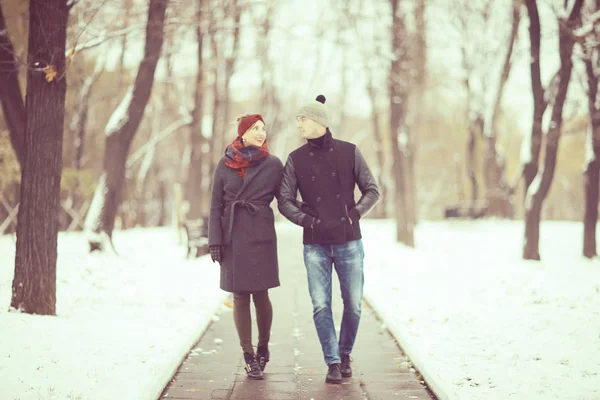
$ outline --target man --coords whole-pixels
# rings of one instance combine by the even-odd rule
[[[303,227],[304,259],[308,280],[309,291],[313,306],[313,318],[328,369],[326,383],[341,383],[343,377],[352,377],[350,354],[354,344],[360,320],[364,278],[363,273],[364,254],[359,220],[376,204],[379,198],[378,187],[361,153],[354,144],[334,139],[328,128],[329,122],[324,96],[319,95],[316,100],[305,105],[298,111],[297,124],[300,134],[308,142],[289,155],[284,169],[278,206],[281,213],[292,222]],[[339,341],[337,341],[331,306],[332,264],[335,268],[340,283],[344,308]],[[354,198],[355,184],[359,187],[362,195],[357,203]],[[298,190],[303,202],[296,202]]]

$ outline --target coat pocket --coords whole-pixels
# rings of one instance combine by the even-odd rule
[[[252,220],[250,226],[250,232],[249,241],[253,243],[257,243],[272,242],[276,240],[276,235],[274,223],[275,221],[273,211],[269,206],[265,208],[261,208],[257,213],[252,216]]]
[[[314,239],[318,240],[327,241],[336,241],[345,240],[347,236],[347,227],[348,223],[346,218],[341,219],[322,221],[324,220],[320,220],[320,222],[314,225]]]
[[[229,218],[224,216],[220,217],[220,221],[222,234],[223,244],[230,244],[231,242],[231,238],[229,232]]]

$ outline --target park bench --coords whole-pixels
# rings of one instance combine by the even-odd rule
[[[478,203],[474,204],[470,203],[461,203],[451,206],[445,208],[444,213],[444,219],[450,219],[454,218],[463,219],[478,219],[483,218],[486,214],[488,210],[487,203]]]
[[[208,241],[208,218],[201,218],[199,219],[191,219],[185,220],[183,224],[187,237],[187,251],[186,258],[189,258],[192,253],[194,257],[198,257],[209,252]]]

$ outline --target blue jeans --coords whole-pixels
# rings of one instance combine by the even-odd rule
[[[307,271],[308,285],[313,307],[313,317],[315,325],[327,365],[341,362],[341,356],[350,354],[354,344],[360,320],[364,278],[363,271],[364,250],[361,239],[341,244],[326,245],[312,244],[304,245],[304,260]],[[332,265],[334,265],[339,279],[344,308],[339,341],[337,341],[331,307],[332,291]]]

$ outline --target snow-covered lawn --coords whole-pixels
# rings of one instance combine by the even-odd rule
[[[366,298],[375,308],[441,399],[482,400],[535,399],[586,400],[600,399],[600,260],[586,260],[581,256],[582,224],[569,222],[546,222],[542,224],[540,246],[542,262],[526,262],[521,260],[523,223],[518,221],[448,222],[420,223],[416,235],[418,252],[394,243],[394,226],[387,222],[365,221],[363,231],[366,255]]]
[[[107,399],[147,400],[157,398],[183,358],[205,329],[218,306],[223,303],[226,293],[218,289],[219,269],[206,256],[195,260],[185,260],[185,247],[178,245],[176,233],[172,228],[115,232],[115,241],[120,257],[108,254],[89,254],[84,236],[78,233],[60,234],[58,247],[57,288],[57,317],[37,316],[7,312],[10,301],[14,261],[14,238],[0,235],[0,399],[73,400],[102,400]]]
[[[441,399],[480,400],[595,400],[600,399],[600,260],[585,260],[581,255],[581,225],[577,223],[546,222],[542,226],[541,249],[542,263],[521,261],[522,223],[518,221],[446,222],[422,222],[417,229],[417,251],[394,243],[394,227],[390,221],[362,221],[366,256],[366,296]],[[218,267],[207,258],[184,260],[185,247],[178,245],[176,234],[171,228],[115,232],[115,243],[121,255],[89,254],[82,234],[59,234],[57,317],[46,317],[7,312],[10,298],[14,260],[14,242],[11,236],[0,236],[0,400],[112,399],[149,400],[156,398],[227,295],[218,288]],[[285,221],[277,224],[280,240],[301,240],[300,229]]]

